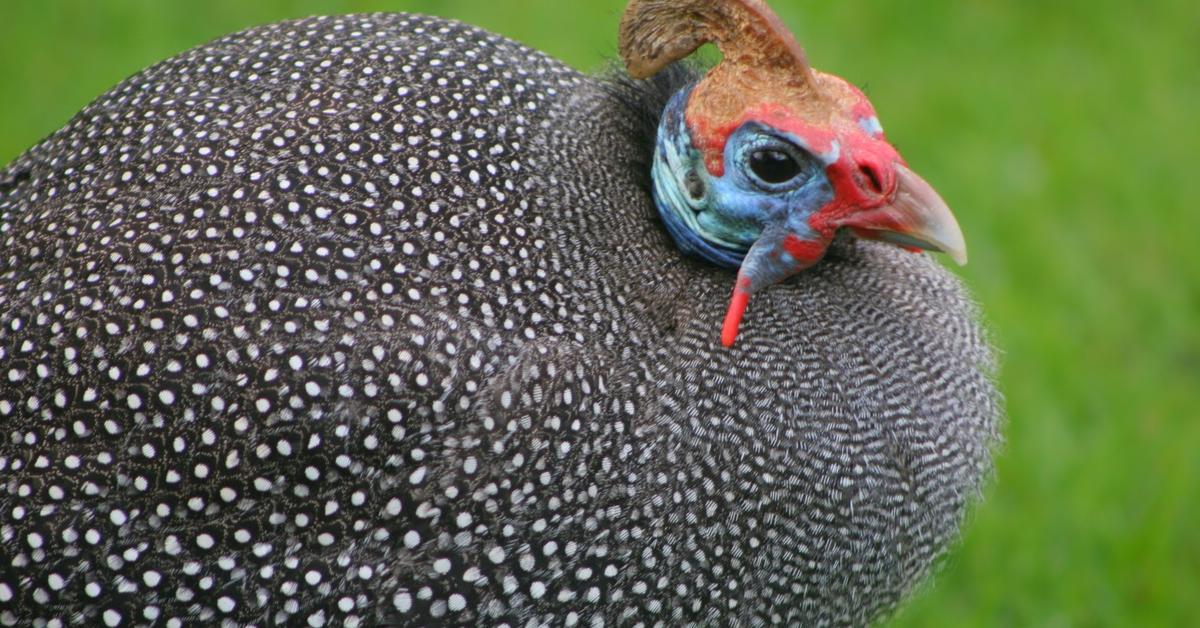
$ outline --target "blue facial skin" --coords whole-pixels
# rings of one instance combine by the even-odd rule
[[[666,107],[658,131],[653,173],[655,203],[669,232],[682,251],[723,267],[739,268],[751,247],[768,228],[780,227],[802,239],[817,238],[808,223],[809,216],[833,200],[833,188],[825,173],[825,165],[803,147],[803,141],[794,136],[755,122],[746,123],[731,134],[724,149],[725,174],[715,178],[706,169],[701,153],[693,147],[685,120],[685,112],[691,89],[687,88],[674,95]],[[792,156],[800,166],[799,175],[780,183],[769,183],[755,174],[750,166],[751,155],[762,150],[782,152]]]

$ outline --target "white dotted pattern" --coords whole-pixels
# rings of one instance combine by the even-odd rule
[[[750,321],[732,352],[715,343],[732,276],[682,257],[658,224],[646,190],[650,139],[666,94],[684,85],[610,83],[588,78],[517,44],[458,23],[403,14],[308,19],[251,29],[183,54],[124,81],[0,175],[0,625],[360,625],[836,624],[865,622],[896,602],[945,546],[985,471],[998,413],[987,349],[958,284],[928,259],[880,246],[839,244],[821,267],[755,298]]]

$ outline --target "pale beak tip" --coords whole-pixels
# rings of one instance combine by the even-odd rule
[[[895,206],[914,228],[907,234],[925,242],[927,248],[945,253],[960,266],[966,266],[968,259],[966,244],[962,231],[955,217],[944,201],[930,185],[902,164],[897,166],[898,186],[902,193],[898,195],[899,201]]]
[[[934,230],[940,233],[941,237],[934,240],[938,248],[952,259],[958,266],[965,266],[969,260],[965,240],[960,227],[950,211],[942,203],[945,212],[941,212],[938,221],[940,225]]]

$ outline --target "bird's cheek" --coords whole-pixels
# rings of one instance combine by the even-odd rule
[[[824,254],[828,246],[828,240],[823,238],[819,240],[805,239],[794,234],[790,234],[783,239],[782,248],[804,268],[818,262]]]

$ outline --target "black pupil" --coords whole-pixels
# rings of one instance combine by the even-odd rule
[[[751,154],[750,161],[750,166],[755,175],[764,181],[773,184],[786,182],[796,177],[801,171],[800,164],[790,155],[780,150],[759,150]]]

